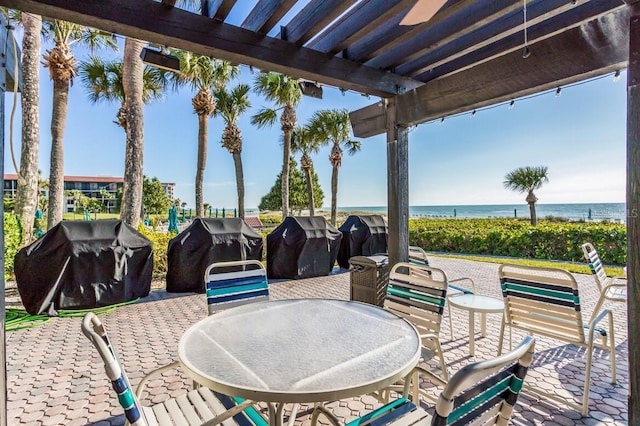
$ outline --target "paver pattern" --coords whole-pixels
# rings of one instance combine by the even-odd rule
[[[102,362],[94,348],[80,332],[80,318],[54,318],[43,326],[7,333],[8,421],[9,425],[123,425],[125,420],[105,374]],[[159,289],[136,304],[125,306],[101,316],[133,386],[146,374],[157,367],[176,361],[179,338],[190,325],[207,316],[204,295],[171,294]],[[606,304],[614,313],[618,383],[611,385],[609,353],[597,349],[594,355],[589,417],[583,418],[575,410],[539,399],[525,391],[520,398],[513,419],[514,425],[627,425],[628,362],[626,309],[620,304]],[[585,351],[581,348],[538,336],[534,361],[526,380],[579,403],[583,385]],[[487,338],[477,336],[475,360],[468,355],[468,313],[452,308],[454,339],[450,339],[448,320],[445,315],[440,336],[449,371],[451,375],[470,362],[495,357],[497,348],[500,325],[500,315],[487,315]],[[303,280],[270,282],[273,299],[311,297],[349,299],[349,272],[344,270],[330,276]],[[449,259],[430,256],[431,264],[446,271],[450,279],[466,276],[474,279],[479,293],[501,298],[496,264]],[[142,403],[155,402],[187,391],[193,384],[177,369],[148,384]],[[364,396],[349,400],[333,402],[328,405],[338,417],[347,421],[379,405],[374,398]],[[580,288],[584,319],[589,318],[596,301],[597,290],[591,276],[576,274]],[[297,426],[311,423],[309,406],[301,406],[296,421]],[[439,393],[436,387],[425,381],[420,385],[435,396]],[[424,400],[423,407],[433,410],[433,403]],[[514,342],[522,336],[514,332]]]

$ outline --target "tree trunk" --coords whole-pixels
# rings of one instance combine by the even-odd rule
[[[290,162],[291,140],[291,131],[284,132],[283,151],[283,162],[281,182],[282,206],[282,215],[283,219],[289,216],[289,176]]]
[[[336,227],[337,213],[337,203],[338,181],[338,177],[339,167],[334,165],[332,168],[331,191],[332,192],[331,207],[331,224]]]
[[[62,221],[64,210],[64,156],[63,139],[66,122],[68,102],[69,81],[54,80],[53,103],[51,125],[51,130],[52,140],[50,161],[49,192],[48,212],[47,229],[50,229],[57,224]]]
[[[236,175],[236,180],[238,200],[238,216],[243,220],[245,216],[245,207],[244,202],[245,194],[244,181],[243,168],[241,158],[241,153],[235,150],[233,154],[232,154],[234,162]]]
[[[121,220],[136,228],[141,218],[142,210],[144,131],[143,102],[143,73],[144,65],[140,57],[141,52],[146,43],[138,39],[127,38],[125,42],[123,66],[123,86],[127,108],[126,113],[127,124],[126,129],[126,144],[125,161],[124,184],[121,213]]]
[[[197,169],[195,185],[196,217],[204,217],[204,206],[203,193],[204,175],[206,166],[207,156],[208,126],[208,117],[207,113],[202,115],[198,115],[199,128],[198,133],[198,144],[197,165]]]
[[[22,46],[22,72],[23,84],[21,96],[22,118],[22,131],[21,156],[18,174],[18,181],[15,210],[21,220],[24,232],[24,243],[29,244],[32,238],[33,224],[39,196],[38,189],[38,162],[40,135],[39,128],[39,77],[41,46],[41,38],[42,20],[40,16],[26,13],[22,13],[22,21],[24,32]]]
[[[314,206],[315,202],[314,198],[313,187],[312,181],[311,168],[304,168],[306,184],[308,193],[309,201],[309,215],[314,217],[315,213]]]
[[[530,211],[530,217],[531,225],[535,226],[537,225],[537,221],[535,204],[538,200],[533,191],[529,191],[528,196],[527,194],[526,202],[528,203]]]

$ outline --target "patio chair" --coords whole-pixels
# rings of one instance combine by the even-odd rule
[[[448,375],[439,337],[442,316],[445,304],[448,287],[448,281],[446,273],[440,269],[410,263],[400,262],[391,268],[384,304],[384,308],[404,318],[415,326],[421,336],[422,344],[422,361],[428,361],[433,358],[438,359],[442,373],[442,379],[431,372],[425,372],[430,378],[441,384],[445,384],[448,379]],[[413,394],[414,402],[418,403],[419,387],[419,378],[416,373],[414,380],[414,387]],[[379,397],[384,401],[388,400],[388,391]]]
[[[566,405],[581,412],[582,416],[586,416],[588,412],[590,381],[594,346],[610,351],[611,365],[611,383],[616,383],[615,345],[613,320],[611,312],[606,309],[599,312],[594,312],[588,324],[583,323],[581,306],[577,283],[574,276],[567,271],[560,269],[507,264],[502,264],[499,268],[499,277],[505,305],[505,310],[500,333],[498,355],[502,350],[505,328],[516,329],[532,334],[541,335],[586,348],[586,362],[584,389],[581,406],[538,388],[528,387],[532,392]],[[597,326],[604,317],[608,318],[609,330]]]
[[[217,394],[206,388],[202,387],[152,406],[142,406],[139,401],[144,387],[149,380],[167,371],[178,367],[179,363],[175,362],[155,370],[145,376],[140,382],[134,395],[128,379],[121,365],[116,352],[109,340],[104,326],[95,314],[87,313],[83,319],[81,327],[84,334],[97,349],[104,363],[106,373],[124,411],[127,423],[133,426],[176,425],[214,425],[224,422],[225,426],[253,424],[257,426],[267,426],[267,421],[252,407],[253,401],[244,400],[236,404],[231,398]],[[228,409],[225,405],[229,405],[230,401],[232,406]]]
[[[625,303],[627,302],[627,293],[626,276],[618,276],[608,277],[605,272],[603,265],[595,248],[591,243],[586,243],[581,246],[584,254],[585,259],[588,263],[599,291],[600,297],[593,312],[598,312],[606,300]],[[625,283],[616,283],[615,281],[620,279],[625,281]]]
[[[262,263],[256,260],[246,260],[242,261],[216,262],[207,267],[204,276],[208,309],[209,315],[221,310],[245,304],[269,299],[269,289],[266,271]]]
[[[408,385],[404,388],[402,397],[348,423],[347,426],[382,425],[393,425],[402,426],[431,424],[433,426],[479,424],[487,425],[491,424],[506,425],[510,419],[534,353],[535,339],[528,335],[513,351],[495,358],[469,364],[457,372],[446,385],[440,395],[433,416],[408,399]],[[339,420],[323,406],[317,406],[312,417],[312,424],[316,423],[320,414],[325,414],[331,423],[338,426]]]
[[[463,294],[474,294],[476,290],[474,281],[468,277],[462,277],[451,280],[448,280],[448,297],[454,297]],[[429,263],[426,252],[419,246],[409,246],[409,262],[419,265],[429,266]],[[448,315],[449,319],[450,338],[453,340],[453,329],[451,312],[451,308],[449,304],[447,304]],[[471,288],[469,289],[451,283],[463,282],[461,281],[469,281]],[[484,315],[481,320],[485,320]]]

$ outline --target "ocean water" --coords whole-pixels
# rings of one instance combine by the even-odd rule
[[[443,218],[485,218],[508,217],[529,218],[529,207],[525,204],[508,204],[506,205],[462,205],[440,206],[410,206],[409,213],[412,218],[426,217]],[[625,203],[585,203],[581,204],[536,204],[536,215],[540,219],[550,216],[566,218],[572,220],[586,220],[601,221],[606,220],[620,222],[626,222],[626,212]],[[338,207],[338,211],[355,212],[364,212],[374,214],[387,214],[387,206],[354,206],[352,207]],[[322,210],[330,210],[330,207],[323,207]]]

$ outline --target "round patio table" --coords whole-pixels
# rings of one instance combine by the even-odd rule
[[[414,326],[405,320],[379,307],[356,302],[324,299],[292,299],[248,304],[214,314],[190,327],[180,339],[178,357],[188,376],[197,382],[215,391],[251,400],[268,402],[271,424],[282,425],[283,403],[311,403],[335,400],[361,395],[385,388],[408,375],[419,361],[421,350],[420,336]]]
[[[457,308],[469,311],[469,354],[475,357],[475,313],[481,313],[481,336],[486,337],[486,313],[504,313],[504,304],[503,300],[498,299],[487,296],[475,294],[460,294],[447,297],[447,299],[451,306]]]

